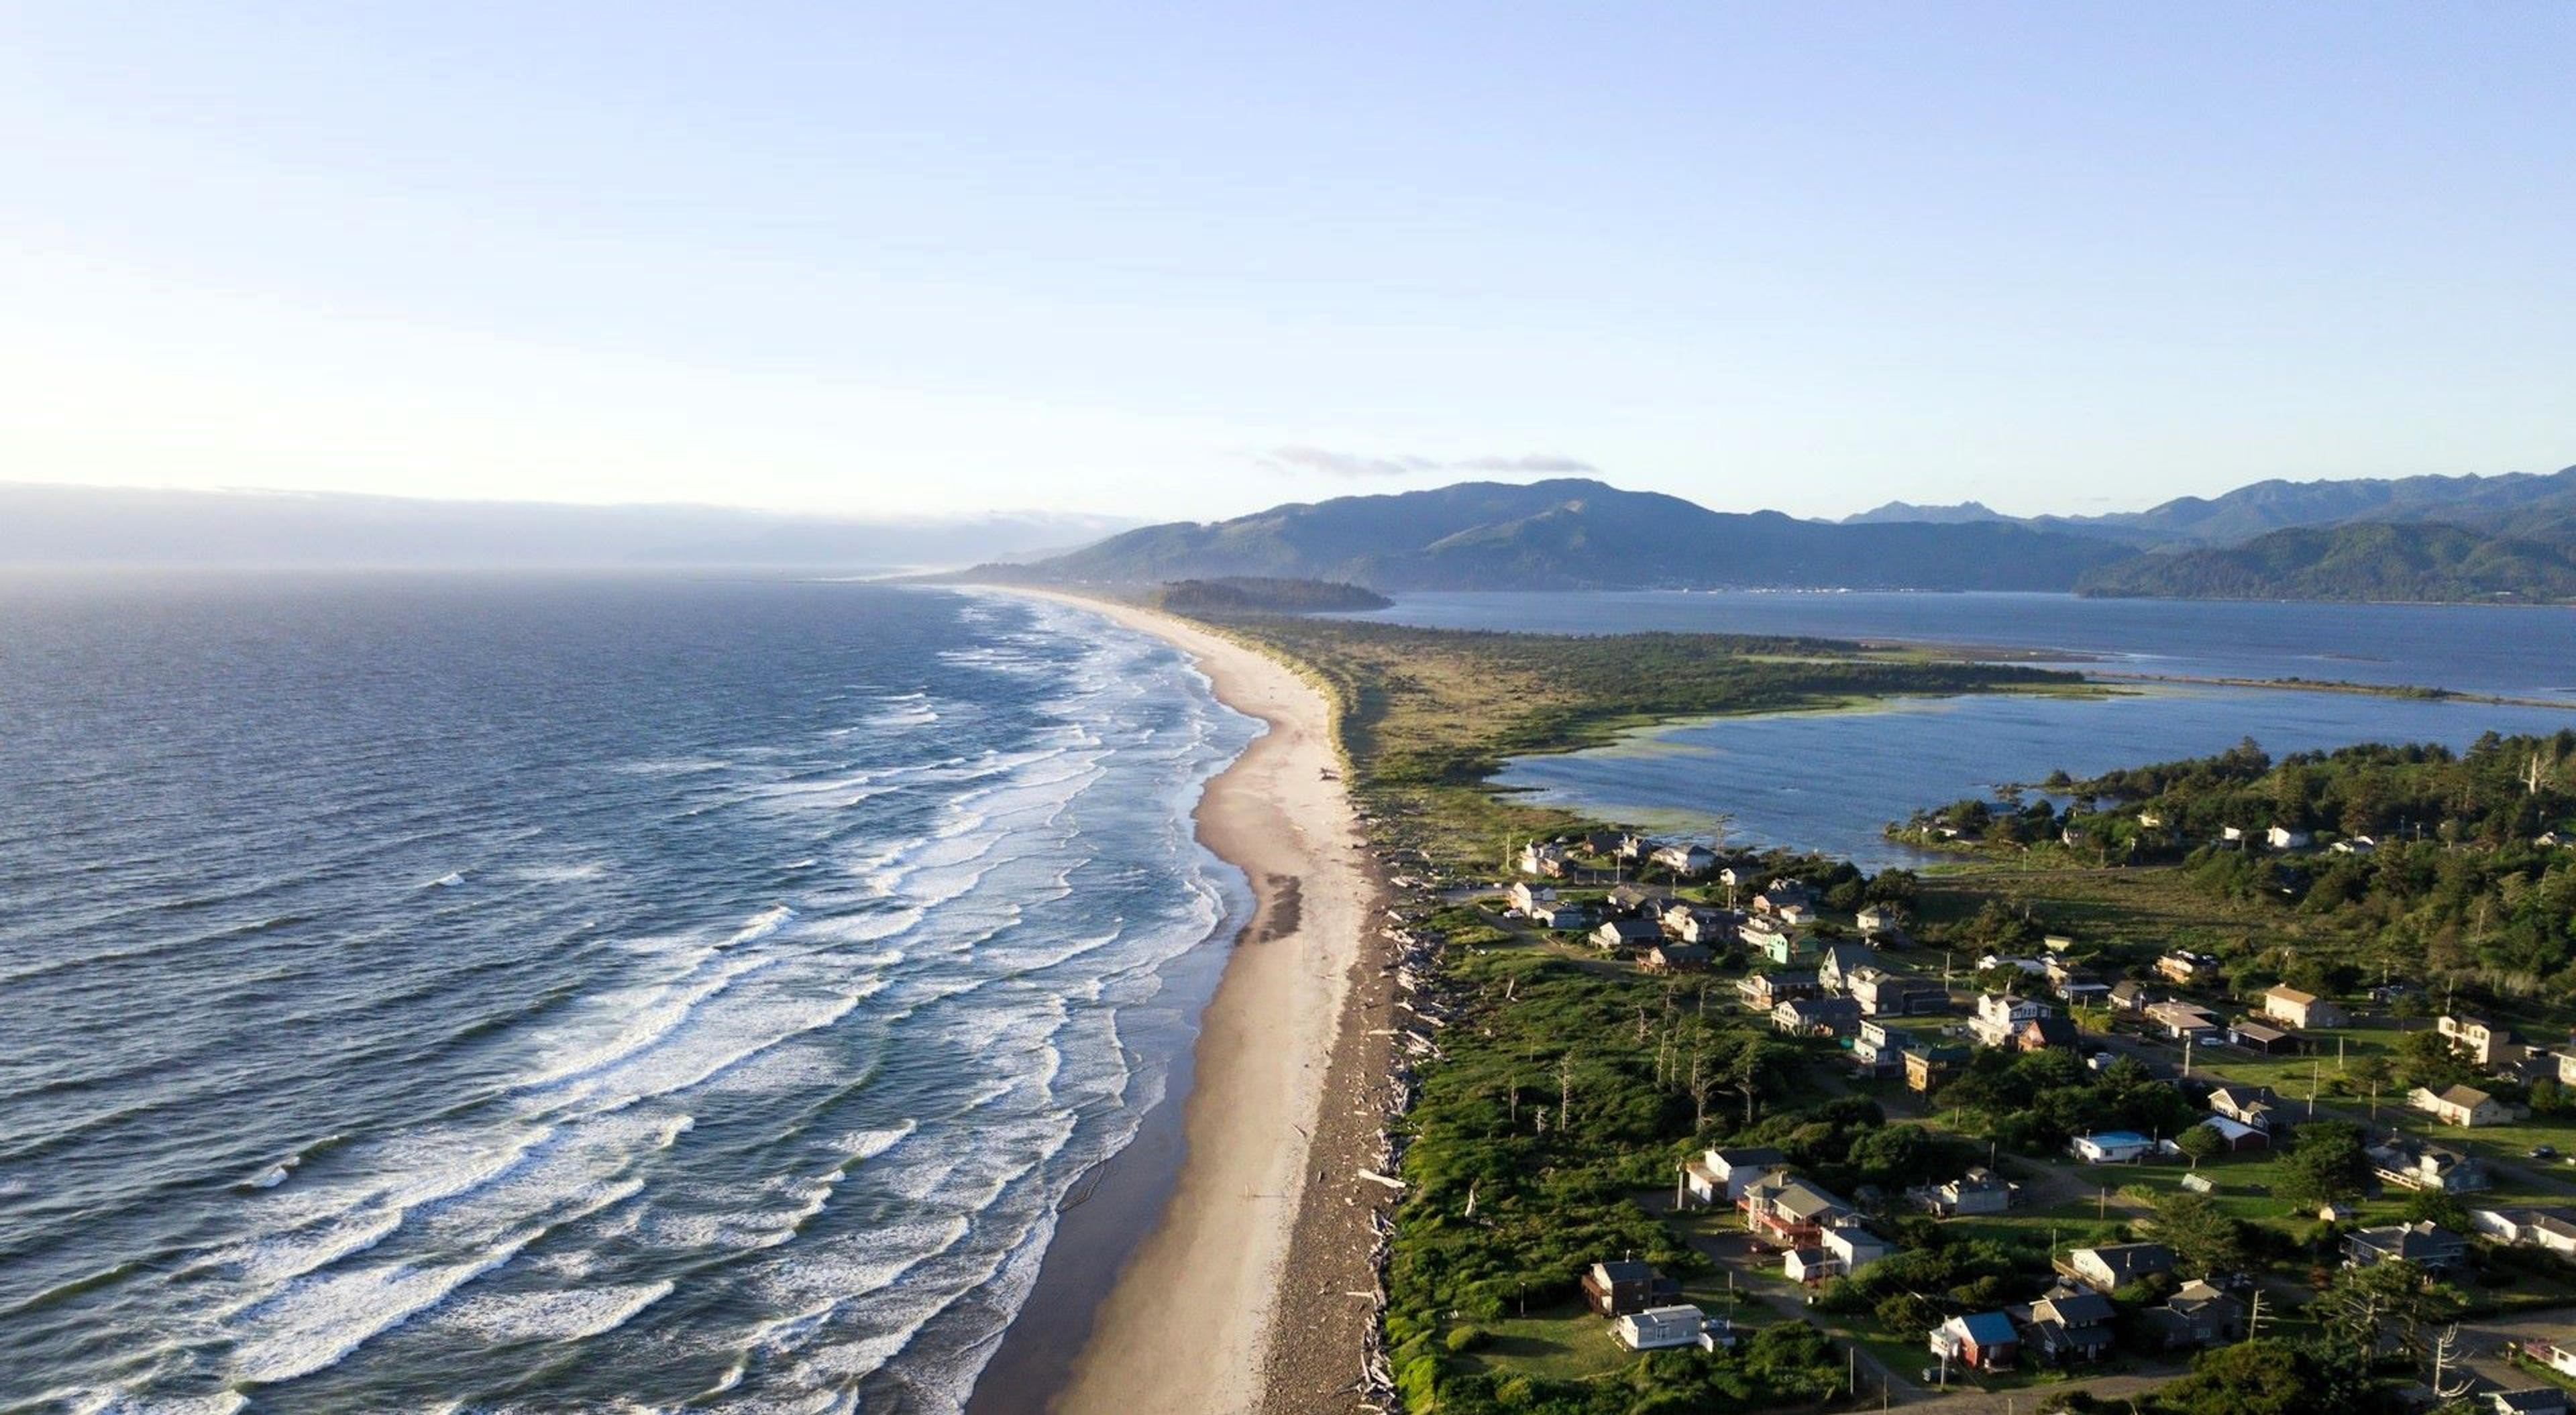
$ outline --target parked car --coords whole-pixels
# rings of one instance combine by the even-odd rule
[[[2538,1160],[2544,1160],[2556,1158],[2558,1153],[2554,1146],[2546,1144],[2533,1146],[2529,1152],[2529,1157]]]

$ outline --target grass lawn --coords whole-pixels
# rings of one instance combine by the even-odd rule
[[[1564,1380],[1595,1379],[1624,1371],[1644,1357],[1625,1348],[1611,1335],[1611,1323],[1578,1301],[1477,1324],[1488,1335],[1461,1359],[1472,1369]]]

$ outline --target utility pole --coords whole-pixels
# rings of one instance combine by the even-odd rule
[[[2308,1100],[2307,1114],[2310,1119],[2314,1118],[2318,1093],[2321,1082],[2321,1062],[2312,1058],[2312,1079],[2311,1094]]]
[[[2193,1047],[2197,1035],[2192,1033],[2186,1033],[2184,1039],[2184,1050],[2181,1077],[2187,1080],[2191,1074]]]
[[[2339,1036],[2337,1040],[2338,1048],[2338,1071],[2340,1075],[2345,1069],[2346,1045],[2348,1039]]]
[[[2259,1285],[2254,1292],[2250,1306],[2247,1335],[2247,1340],[2252,1342],[2259,1334],[2259,1326],[2262,1319],[2263,1293]]]

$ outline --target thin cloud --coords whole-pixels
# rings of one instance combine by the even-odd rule
[[[1593,475],[1599,469],[1579,459],[1558,454],[1492,455],[1461,459],[1437,459],[1413,455],[1373,456],[1292,444],[1257,454],[1255,460],[1268,468],[1286,471],[1319,472],[1334,476],[1356,478],[1379,478],[1436,473],[1490,473],[1535,475]]]

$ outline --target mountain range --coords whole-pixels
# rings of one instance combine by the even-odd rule
[[[1346,581],[1378,590],[1595,589],[1693,588],[1725,585],[1945,589],[2064,589],[2085,572],[2122,559],[2126,551],[2099,539],[1999,522],[1836,525],[1772,512],[1723,513],[1669,495],[1621,490],[1596,480],[1567,478],[1521,484],[1470,482],[1429,490],[1292,504],[1216,523],[1166,523],[1124,532],[1079,551],[1021,566],[1021,578],[1126,583],[1247,576]]]
[[[1343,581],[1381,591],[1780,588],[2079,591],[2096,595],[2373,599],[2576,599],[2576,467],[2556,473],[2254,484],[2215,498],[2180,498],[2140,512],[2081,517],[2010,517],[1974,501],[1944,507],[1894,503],[1835,522],[1710,510],[1680,498],[1571,477],[1520,484],[1470,482],[1428,490],[1297,503],[1214,523],[1175,522],[1139,527],[1064,555],[970,573],[1038,581],[1132,583],[1245,576]]]

